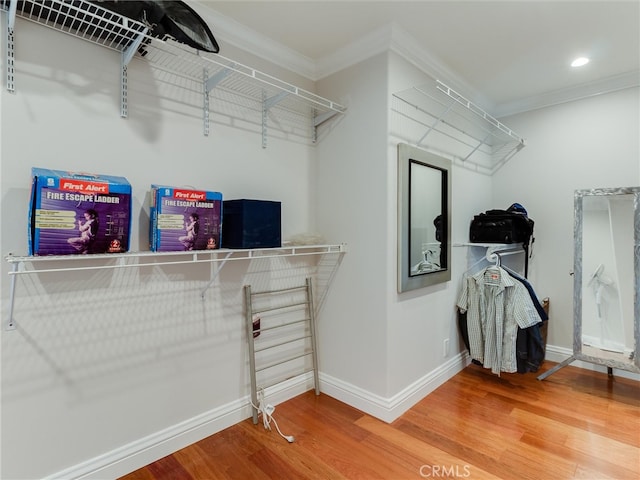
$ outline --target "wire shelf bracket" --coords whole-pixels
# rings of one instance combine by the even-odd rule
[[[231,68],[225,68],[217,72],[215,75],[209,76],[209,71],[207,68],[203,68],[203,93],[204,103],[203,107],[204,135],[208,136],[210,132],[210,125],[209,121],[210,111],[210,92],[226,77],[232,73]]]
[[[149,28],[145,28],[126,49],[123,50],[121,56],[121,117],[124,118],[128,117],[127,102],[128,95],[127,72],[128,66],[145,37]]]
[[[16,14],[17,1],[13,1],[9,5],[7,16],[7,36],[5,44],[6,72],[6,87],[8,91],[12,93],[15,92],[15,88],[14,77],[15,73],[14,69],[15,57],[15,41],[14,30]]]

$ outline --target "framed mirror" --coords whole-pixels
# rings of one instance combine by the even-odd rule
[[[424,287],[451,280],[450,259],[451,253],[450,230],[451,202],[451,161],[442,157],[407,144],[398,144],[398,274],[397,285],[399,293]]]
[[[574,323],[573,356],[543,374],[540,379],[575,360],[584,361],[608,367],[610,373],[613,368],[640,373],[639,345],[640,335],[639,279],[640,269],[640,187],[576,190],[574,197],[575,214],[574,225]]]

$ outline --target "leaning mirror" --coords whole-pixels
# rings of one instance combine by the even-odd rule
[[[447,159],[407,144],[398,144],[398,291],[403,292],[447,281],[452,277],[449,265],[451,248],[450,235],[451,162]]]
[[[579,190],[575,192],[574,251],[574,325],[573,356],[538,377],[541,379],[575,360],[584,361],[608,367],[640,373],[639,345],[640,337],[639,279],[640,273],[640,187]]]
[[[633,369],[638,367],[637,340],[638,317],[634,310],[638,308],[636,296],[638,287],[637,265],[638,245],[637,199],[640,189],[602,189],[577,192],[578,213],[581,220],[581,232],[576,232],[576,237],[581,240],[581,254],[579,298],[576,310],[581,312],[581,318],[576,320],[579,334],[577,346],[582,356],[594,358],[613,368]]]

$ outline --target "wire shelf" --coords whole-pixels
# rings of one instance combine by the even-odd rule
[[[206,73],[207,87],[225,90],[260,103],[269,98],[280,108],[304,115],[317,117],[327,112],[344,113],[347,108],[336,103],[218,54],[199,51],[173,41],[150,38],[149,43],[142,46],[143,53],[140,57],[149,62],[153,67],[180,74],[192,79],[202,81]]]
[[[96,4],[83,0],[64,1],[58,0],[28,0],[24,1],[8,0],[0,0],[0,4],[3,10],[8,11],[15,5],[15,15],[28,20],[114,50],[122,51],[135,42],[139,36],[146,33],[147,27],[143,24],[105,9]]]
[[[426,145],[426,141],[434,132],[449,142],[451,152],[459,160],[458,164],[483,173],[492,174],[525,146],[525,140],[514,131],[473,103],[440,81],[436,81],[393,94],[398,101],[395,109],[397,113],[410,120],[419,127],[420,135],[412,142],[418,146]]]
[[[226,263],[230,261],[240,261],[294,257],[317,257],[321,263],[323,258],[341,256],[347,252],[347,244],[329,244],[325,245],[284,245],[280,247],[249,249],[223,249],[182,252],[131,252],[112,254],[70,255],[32,256],[17,256],[9,253],[4,259],[13,267],[8,273],[10,277],[9,315],[5,324],[5,329],[10,330],[15,328],[13,315],[15,299],[16,283],[18,277],[39,274],[125,269],[129,270],[146,267],[173,266],[203,264],[219,264],[216,272],[202,291],[202,296],[213,283]],[[331,281],[332,275],[327,278],[325,286]]]
[[[150,260],[155,265],[170,265],[225,262],[229,260],[241,260],[290,256],[321,255],[329,253],[346,253],[346,244],[330,244],[328,245],[302,245],[252,249],[223,249],[207,250],[160,252],[143,251],[112,254],[25,256],[9,254],[4,257],[6,262],[16,265],[34,264],[31,269],[17,268],[8,275],[29,274],[51,272],[123,268],[148,266]],[[57,262],[65,262],[65,267],[51,266]],[[82,265],[74,266],[68,262],[76,262]],[[147,259],[141,263],[139,259]]]
[[[123,56],[121,80],[122,84],[122,101],[121,116],[127,117],[126,83],[127,79],[126,65],[133,59],[146,61],[152,68],[197,82],[204,93],[203,110],[205,136],[209,133],[209,94],[214,88],[218,97],[222,95],[248,105],[262,127],[263,147],[266,147],[267,127],[276,129],[282,132],[311,139],[314,144],[317,139],[317,127],[337,115],[345,113],[346,107],[247,66],[222,56],[198,50],[170,39],[160,39],[149,35],[147,25],[115,13],[87,0],[0,0],[0,8],[8,13],[8,26],[7,56],[12,66],[14,57],[13,23],[16,16],[120,52]],[[8,75],[7,89],[14,91],[14,77],[12,68]]]

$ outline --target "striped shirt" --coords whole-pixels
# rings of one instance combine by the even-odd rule
[[[463,287],[456,306],[463,312],[467,312],[467,323],[470,355],[474,359],[483,363],[484,367],[499,375],[501,371],[512,373],[517,371],[516,342],[518,327],[527,328],[540,322],[541,320],[528,291],[522,283],[513,280],[505,270],[492,265],[472,276],[466,276],[463,280]]]

